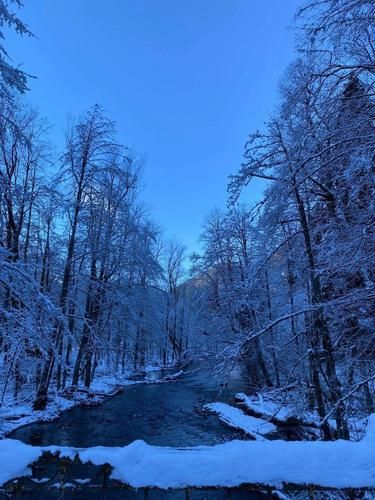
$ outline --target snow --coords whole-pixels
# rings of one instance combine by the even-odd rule
[[[214,446],[201,446],[190,448],[175,448],[151,446],[140,440],[136,441],[125,447],[97,447],[82,449],[59,447],[33,447],[14,440],[5,439],[0,441],[0,484],[20,476],[30,474],[27,465],[34,461],[45,451],[56,453],[73,458],[76,453],[83,462],[91,462],[96,465],[111,464],[113,468],[111,477],[134,487],[184,488],[188,486],[205,487],[234,487],[243,484],[261,484],[279,488],[285,483],[337,488],[375,488],[375,413],[369,419],[368,430],[365,438],[360,443],[341,440],[329,442],[243,441],[233,441]]]
[[[153,364],[149,364],[145,366],[142,370],[144,373],[148,373],[157,372],[163,370],[170,370],[175,368],[177,363],[173,363],[161,364],[160,361],[155,360]]]
[[[283,426],[284,424],[291,425],[300,425],[304,426],[307,433],[306,427],[310,427],[308,432],[318,438],[320,434],[319,428],[320,424],[320,419],[317,413],[311,412],[304,410],[303,414],[300,413],[295,405],[284,401],[271,400],[269,393],[264,398],[260,393],[256,396],[248,396],[243,393],[237,393],[235,397],[236,401],[245,409],[245,412],[251,414],[268,422],[272,422],[276,425]],[[357,441],[361,439],[365,433],[367,424],[367,418],[351,416],[348,420],[349,428],[351,439]],[[336,420],[329,417],[328,422],[332,430],[336,429]]]
[[[259,440],[263,440],[262,435],[277,431],[276,426],[264,420],[247,415],[241,410],[224,403],[217,402],[205,405],[204,408],[218,415],[219,419],[229,426],[243,431],[248,435]]]
[[[10,404],[1,408],[0,417],[0,439],[19,427],[37,422],[43,422],[52,421],[58,418],[62,412],[82,404],[82,399],[78,400],[69,400],[60,396],[55,396],[54,400],[50,402],[47,409],[43,411],[33,411],[31,404],[18,404],[14,405]]]
[[[374,447],[374,455],[375,453],[375,413],[368,418],[368,420],[367,425],[364,437],[363,437],[362,441],[369,442],[373,443]]]
[[[166,381],[171,381],[175,380],[179,378],[183,375],[184,375],[184,371],[183,370],[179,370],[179,371],[170,375],[165,376],[164,379]]]
[[[79,456],[83,462],[89,461],[97,465],[109,463],[114,467],[112,478],[117,479],[134,487],[153,486],[164,488],[182,488],[186,486],[237,486],[244,483],[259,483],[278,486],[283,482],[338,487],[354,487],[375,486],[375,469],[374,458],[369,455],[369,447],[359,450],[360,444],[340,441],[332,443],[313,443],[276,441],[272,442],[250,442],[236,441],[212,447],[199,447],[191,449],[181,449],[152,447],[141,441],[137,441],[123,448],[112,448],[98,447],[79,451]],[[42,450],[26,448],[27,454],[24,449],[16,449],[17,461],[9,460],[10,455],[7,449],[7,467],[3,468],[0,474],[0,481],[3,483],[11,478],[22,475],[28,463],[36,459]],[[4,440],[9,450],[10,440]],[[3,446],[0,442],[0,453],[2,456]],[[17,459],[21,454],[22,460]]]
[[[0,485],[1,485],[14,478],[31,475],[31,471],[27,466],[38,459],[41,454],[41,451],[39,447],[33,447],[16,440],[4,439],[0,441]]]
[[[247,410],[257,416],[264,418],[268,420],[272,420],[276,423],[280,422],[280,424],[295,421],[302,421],[306,424],[317,425],[319,420],[314,414],[305,412],[303,417],[299,416],[296,408],[284,404],[276,401],[271,401],[263,398],[260,394],[256,397],[250,397],[243,393],[237,393],[235,397],[237,401],[243,404]]]

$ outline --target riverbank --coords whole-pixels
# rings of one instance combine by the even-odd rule
[[[83,386],[73,387],[69,386],[63,391],[59,393],[51,394],[46,410],[40,411],[34,411],[32,407],[32,401],[18,402],[13,402],[11,398],[6,399],[0,411],[0,439],[7,437],[15,430],[19,428],[30,424],[42,422],[52,422],[58,419],[64,411],[70,410],[76,407],[95,406],[101,405],[106,399],[114,396],[129,386],[139,384],[150,384],[170,382],[177,380],[184,372],[181,370],[175,373],[158,378],[155,375],[164,371],[171,371],[178,368],[175,366],[168,366],[163,368],[159,367],[148,367],[142,372],[130,372],[124,377],[109,376],[104,374],[96,378],[88,390]]]
[[[288,441],[314,441],[322,439],[321,430],[321,420],[317,412],[312,410],[307,411],[301,404],[299,408],[296,395],[291,389],[286,403],[286,397],[280,397],[280,391],[273,391],[268,390],[249,396],[243,393],[236,393],[234,399],[235,407],[221,402],[216,402],[205,405],[204,410],[216,415],[223,424],[240,431],[249,439],[261,440],[268,439],[282,439]],[[351,414],[347,421],[351,441],[358,441],[363,438],[368,420],[368,415]],[[329,418],[328,421],[333,441],[336,437],[336,422],[334,418]]]

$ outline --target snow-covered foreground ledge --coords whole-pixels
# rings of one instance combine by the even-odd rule
[[[30,475],[29,465],[40,457],[44,452],[58,453],[62,456],[74,458],[77,454],[82,462],[91,462],[96,465],[110,464],[113,468],[111,478],[116,479],[133,487],[179,488],[192,487],[234,487],[246,484],[255,484],[281,487],[285,484],[306,485],[341,489],[346,488],[375,488],[375,418],[375,414],[370,417],[366,437],[360,442],[339,441],[329,442],[242,441],[233,441],[220,445],[189,448],[153,447],[140,440],[124,447],[97,447],[82,449],[52,446],[48,447],[34,447],[15,440],[3,439],[0,443],[0,483],[3,484],[12,479]]]

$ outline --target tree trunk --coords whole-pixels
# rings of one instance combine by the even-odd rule
[[[299,212],[302,230],[304,239],[310,278],[311,292],[311,299],[314,309],[311,314],[312,318],[312,335],[313,339],[312,343],[313,351],[313,374],[316,400],[320,409],[320,415],[323,419],[325,415],[325,408],[322,399],[322,395],[317,367],[319,360],[319,349],[321,340],[327,356],[327,376],[329,388],[333,402],[336,403],[342,398],[342,393],[341,384],[337,376],[332,345],[329,332],[328,325],[325,319],[322,304],[322,297],[320,281],[319,277],[316,271],[315,262],[308,223],[305,208],[296,183],[296,179],[293,179],[294,185],[294,192]],[[336,414],[337,432],[339,438],[349,439],[349,432],[345,416],[345,410],[344,406],[341,402],[337,408]],[[330,439],[330,434],[323,429],[326,439]]]

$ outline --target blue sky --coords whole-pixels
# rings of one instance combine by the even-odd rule
[[[31,88],[28,98],[54,126],[51,134],[54,141],[62,145],[67,114],[79,114],[95,103],[100,103],[111,117],[118,122],[121,142],[146,155],[143,197],[154,219],[165,229],[166,233],[183,241],[190,251],[196,249],[203,217],[215,206],[225,207],[227,177],[237,169],[241,161],[242,149],[249,132],[261,126],[277,101],[278,82],[286,66],[293,58],[293,34],[287,29],[301,0],[105,0],[26,0],[21,16],[38,38],[21,40],[12,35],[7,41],[7,48],[15,63],[23,63],[23,69],[38,77],[29,83]],[[248,187],[244,200],[251,201],[260,197],[260,186]]]

